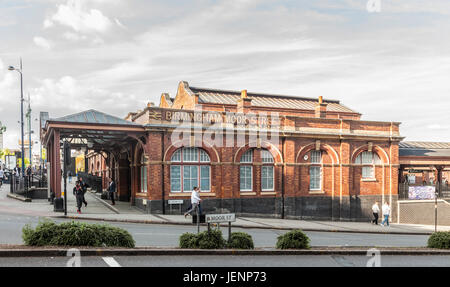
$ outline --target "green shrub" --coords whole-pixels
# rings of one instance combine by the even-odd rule
[[[221,249],[226,247],[226,242],[222,236],[222,232],[219,230],[210,230],[209,232],[207,231],[202,232],[198,234],[197,235],[197,240],[198,248],[203,249]]]
[[[310,240],[306,234],[301,230],[297,229],[299,230],[294,230],[287,233],[283,235],[278,236],[278,238],[276,246],[277,249],[308,249],[310,248],[309,244]]]
[[[222,236],[221,230],[212,230],[210,231],[205,231],[198,234],[186,233],[182,234],[179,240],[180,248],[199,249],[221,249],[226,247],[226,242]]]
[[[193,249],[198,248],[197,239],[197,238],[196,234],[190,233],[185,233],[181,235],[179,239],[179,244],[180,248],[189,249]]]
[[[230,241],[227,245],[228,248],[241,249],[254,249],[254,245],[252,237],[248,234],[243,232],[232,232],[231,234]]]
[[[49,221],[39,222],[39,223],[34,231],[29,224],[22,229],[22,236],[23,240],[26,245],[35,246],[53,245],[58,246],[86,246],[101,247],[105,246],[112,247],[125,247],[132,248],[135,246],[135,242],[130,233],[123,229],[107,225],[91,224],[76,222],[67,222],[59,224]]]
[[[430,248],[446,249],[450,249],[450,232],[435,232],[429,237],[427,246]]]

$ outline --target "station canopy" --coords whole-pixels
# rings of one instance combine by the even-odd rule
[[[132,138],[140,137],[146,131],[142,125],[129,121],[92,109],[86,111],[58,118],[50,118],[46,120],[45,127],[43,133],[44,143],[48,142],[52,134],[52,130],[59,130],[60,139],[68,140],[71,144],[71,147],[75,149],[85,147],[94,150],[108,150],[126,144],[135,140]]]
[[[400,164],[404,166],[420,166],[424,167],[429,166],[437,166],[450,167],[450,143],[442,142],[399,142],[399,154]]]

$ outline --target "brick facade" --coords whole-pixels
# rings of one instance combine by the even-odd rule
[[[147,132],[144,138],[136,139],[136,144],[126,149],[118,150],[114,161],[97,155],[89,158],[89,173],[112,176],[111,167],[115,169],[115,174],[119,195],[124,198],[129,193],[134,204],[150,213],[169,213],[168,199],[184,199],[183,211],[189,204],[191,192],[171,192],[171,165],[178,164],[170,161],[173,154],[180,147],[196,147],[205,150],[210,159],[210,190],[200,194],[204,198],[203,209],[207,212],[234,212],[238,214],[290,218],[346,220],[368,220],[371,214],[370,207],[374,201],[388,201],[393,209],[394,221],[398,190],[399,152],[399,123],[360,121],[360,114],[352,111],[336,102],[303,98],[292,105],[312,105],[312,109],[263,107],[265,101],[291,101],[295,98],[242,93],[242,97],[233,104],[228,103],[227,92],[214,91],[212,98],[219,98],[219,102],[207,101],[212,91],[189,87],[188,83],[181,81],[175,98],[171,99],[168,94],[162,94],[160,107],[147,106],[143,111],[128,114],[127,119],[145,125]],[[249,149],[255,150],[252,165],[252,191],[240,191],[240,158]],[[268,150],[273,158],[273,191],[262,191],[262,171],[261,150]],[[369,179],[362,178],[363,166],[355,161],[360,154],[371,150],[381,160],[372,166],[375,175]],[[321,172],[320,189],[310,190],[311,151],[320,151],[322,161],[318,164]],[[247,125],[241,130],[236,124],[243,115],[256,114],[256,120],[261,121],[260,113],[269,113],[266,126],[254,127],[247,126],[254,118],[243,118]],[[222,139],[206,136],[213,124],[205,119],[219,120],[219,128]],[[277,131],[278,140],[274,141],[252,135],[252,131]],[[147,192],[143,193],[140,181],[142,164],[147,167]],[[236,122],[229,122],[228,113],[236,113]],[[174,137],[174,133],[181,131],[185,132],[182,137]],[[270,112],[277,112],[275,121]],[[208,117],[208,111],[215,111],[212,116]],[[141,162],[143,152],[145,161]],[[233,146],[228,144],[233,139]]]

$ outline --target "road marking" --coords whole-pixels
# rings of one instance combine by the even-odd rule
[[[102,258],[109,266],[110,267],[121,267],[119,263],[112,257],[102,257]]]

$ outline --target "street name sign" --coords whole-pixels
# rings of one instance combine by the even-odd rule
[[[183,200],[168,200],[168,204],[170,205],[175,204],[183,204]]]
[[[216,223],[231,222],[235,222],[236,220],[235,214],[233,213],[229,213],[231,214],[206,214],[206,218],[205,219],[206,223]]]

